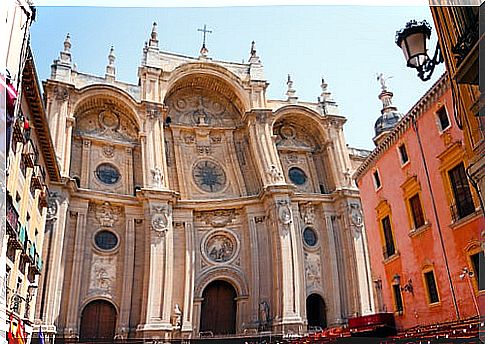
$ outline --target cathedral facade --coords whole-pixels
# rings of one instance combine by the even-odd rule
[[[221,62],[210,59],[204,44],[198,59],[165,52],[159,49],[155,24],[138,69],[139,84],[129,84],[116,80],[114,52],[110,52],[105,77],[98,77],[79,72],[71,60],[71,43],[68,35],[59,59],[54,61],[51,77],[44,83],[47,117],[63,181],[51,185],[44,249],[46,269],[41,278],[35,317],[45,333],[68,338],[168,338],[265,332],[303,333],[312,328],[340,326],[351,316],[368,314],[374,311],[365,232],[358,191],[350,176],[362,159],[362,151],[349,149],[345,144],[342,127],[345,122],[322,79],[322,94],[317,103],[299,101],[288,78],[288,99],[270,100],[266,98],[267,83],[261,62],[253,45],[248,63]]]

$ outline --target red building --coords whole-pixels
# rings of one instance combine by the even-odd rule
[[[456,124],[448,76],[444,74],[406,115],[402,116],[392,104],[392,95],[381,78],[382,91],[379,97],[384,105],[376,124],[375,149],[361,165],[354,176],[360,189],[366,228],[368,232],[369,248],[377,311],[382,312],[394,312],[397,329],[406,329],[417,326],[461,320],[477,316],[480,300],[485,293],[485,280],[478,281],[478,267],[483,261],[483,248],[480,242],[480,233],[484,228],[483,216],[475,190],[470,186],[467,177],[468,158],[463,143],[463,133]]]

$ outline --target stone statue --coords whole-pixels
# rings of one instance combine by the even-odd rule
[[[275,165],[272,164],[267,172],[270,177],[270,178],[273,183],[276,182],[280,181],[283,179],[283,175],[282,174]]]
[[[392,78],[392,76],[385,78],[383,74],[384,73],[378,73],[377,76],[377,81],[379,81],[380,82],[382,91],[386,91],[387,89],[386,81],[391,78]]]
[[[158,187],[162,187],[163,185],[163,175],[161,169],[158,167],[156,167],[151,170],[152,174],[153,186]]]
[[[269,323],[270,319],[269,314],[269,304],[265,301],[263,301],[259,303],[259,319],[260,329],[264,331]]]
[[[183,313],[179,305],[180,304],[175,304],[174,309],[174,326],[177,330],[181,329],[182,325],[182,315]]]

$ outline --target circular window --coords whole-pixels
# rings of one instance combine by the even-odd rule
[[[317,237],[315,232],[312,228],[306,227],[303,233],[303,237],[305,244],[311,247],[315,246],[317,243]]]
[[[103,163],[98,166],[95,173],[96,173],[97,178],[102,182],[110,185],[114,184],[118,182],[121,176],[118,170],[115,166],[112,165],[107,163]]]
[[[103,230],[96,233],[94,238],[95,244],[98,249],[107,251],[112,250],[118,245],[118,238],[113,232],[105,230]]]
[[[290,179],[294,184],[298,185],[302,185],[306,183],[307,177],[305,173],[302,169],[296,167],[292,167],[291,169],[290,167],[288,174]]]
[[[226,177],[223,169],[217,163],[208,160],[204,160],[196,164],[193,170],[193,177],[198,187],[207,192],[216,192],[221,191],[226,183]]]

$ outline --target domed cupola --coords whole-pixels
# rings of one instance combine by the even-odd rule
[[[387,87],[385,83],[386,80],[381,73],[376,77],[381,84],[382,90],[378,97],[382,101],[383,107],[381,110],[381,114],[375,123],[374,128],[375,132],[375,136],[373,139],[374,143],[377,145],[386,137],[389,132],[391,132],[396,125],[402,117],[402,114],[398,112],[396,107],[392,103],[393,93],[387,90]]]

